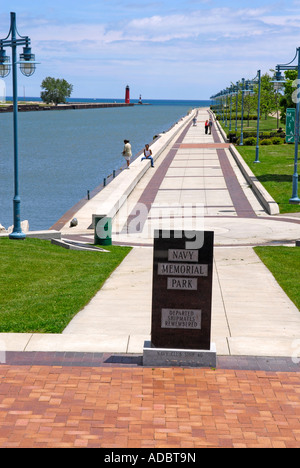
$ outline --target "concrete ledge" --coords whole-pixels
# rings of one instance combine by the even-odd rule
[[[98,334],[96,335],[57,334],[23,333],[0,333],[0,363],[1,361],[1,354],[11,351],[20,352],[106,352],[127,353],[129,337],[125,334],[121,336],[112,337],[111,335]]]
[[[229,149],[237,164],[243,175],[247,181],[251,188],[254,193],[264,208],[269,215],[276,215],[280,214],[279,206],[263,186],[258,180],[244,160],[234,145],[231,144]]]
[[[30,231],[25,233],[26,237],[29,238],[36,238],[44,240],[59,239],[61,239],[61,232],[59,231],[51,230],[48,230],[44,231]],[[9,237],[9,233],[0,233],[0,238],[3,237]]]
[[[219,130],[224,141],[225,142],[229,141],[227,140],[227,136],[225,132],[221,126],[218,120],[216,120]]]
[[[26,233],[26,236],[30,238],[35,238],[47,240],[56,239],[61,239],[61,232],[53,230],[48,230],[50,231],[34,231]]]
[[[151,342],[146,341],[144,345],[143,354],[143,366],[150,366],[173,367],[216,367],[217,362],[216,355],[216,347],[214,343],[211,344],[211,350],[205,350],[172,349],[152,348],[151,346]]]
[[[113,337],[110,335],[83,335],[49,334],[33,334],[27,345],[26,350],[28,352],[38,351],[43,352],[112,352],[127,353],[128,337],[127,335]]]
[[[258,180],[244,160],[236,148],[232,143],[229,147],[229,150],[234,158],[240,170],[251,188],[253,192],[264,208],[269,215],[276,215],[280,214],[279,206],[263,186]],[[219,131],[224,141],[226,142],[227,138],[226,134],[217,120],[215,119]]]
[[[270,337],[266,336],[242,336],[228,337],[228,343],[230,350],[230,355],[235,356],[270,356],[283,357],[293,359],[293,354],[298,360],[299,356],[299,347],[297,347],[297,337],[293,337],[279,336],[274,335]]]
[[[102,253],[104,252],[109,253],[109,251],[103,249],[83,242],[78,242],[62,239],[51,239],[51,244],[61,247],[68,250],[85,251]]]

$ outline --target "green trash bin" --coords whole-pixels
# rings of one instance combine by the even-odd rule
[[[97,245],[103,245],[105,246],[112,245],[112,218],[110,218],[105,215],[96,215],[94,218],[94,244]]]

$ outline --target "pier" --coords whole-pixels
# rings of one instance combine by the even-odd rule
[[[26,103],[24,104],[19,102],[18,107],[18,111],[21,112],[44,111],[59,110],[65,110],[88,109],[109,108],[132,107],[136,104],[133,103],[81,103],[71,103],[55,105],[49,105],[41,103]],[[13,111],[13,105],[8,104],[6,105],[0,105],[0,112],[5,113]]]

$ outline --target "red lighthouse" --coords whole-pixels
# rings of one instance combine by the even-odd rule
[[[127,84],[125,96],[125,102],[126,104],[130,104],[130,88]]]

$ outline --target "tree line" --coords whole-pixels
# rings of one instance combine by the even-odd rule
[[[261,107],[260,105],[261,116],[267,119],[269,115],[277,113],[278,125],[279,128],[279,122],[284,124],[286,119],[286,108],[296,108],[296,103],[292,96],[295,94],[295,85],[294,83],[297,78],[297,70],[290,70],[285,72],[285,82],[282,83],[282,88],[278,90],[275,89],[273,81],[275,76],[271,76],[267,73],[261,76]],[[249,121],[252,115],[256,114],[258,103],[258,84],[255,84],[251,93],[244,93],[244,119]],[[238,112],[240,112],[242,105],[242,93],[238,92]],[[232,113],[236,112],[236,100],[234,96],[232,96]],[[229,101],[227,101],[226,108],[228,115],[229,107]]]

